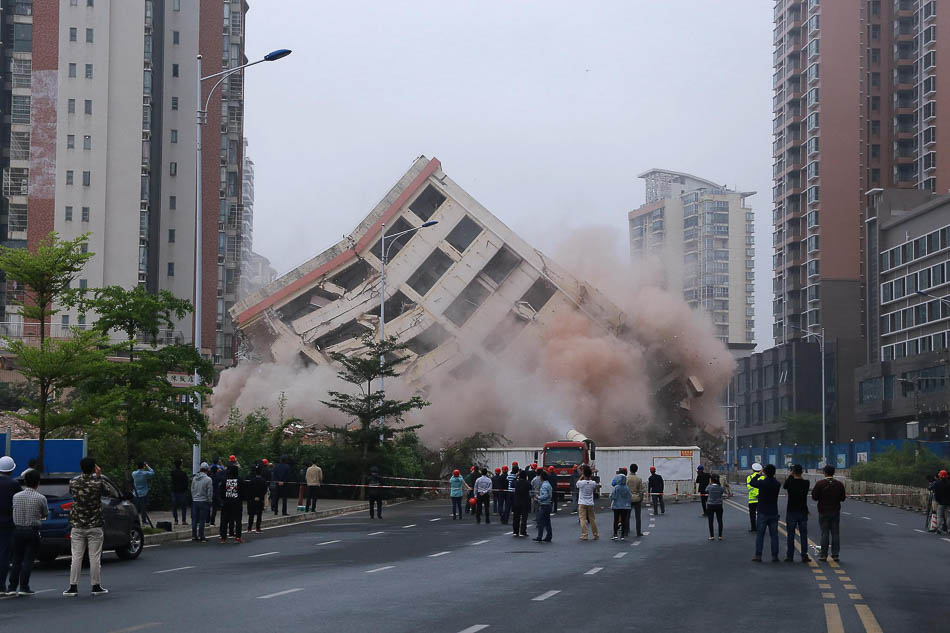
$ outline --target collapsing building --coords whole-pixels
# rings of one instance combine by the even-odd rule
[[[420,157],[350,236],[236,304],[231,313],[243,336],[242,355],[251,363],[331,365],[329,352],[360,353],[364,334],[380,336],[381,234],[384,224],[386,236],[409,232],[387,243],[388,257],[385,269],[385,333],[408,345],[401,381],[413,391],[424,393],[434,402],[433,386],[452,381],[468,381],[479,375],[499,375],[501,368],[528,368],[539,361],[538,354],[550,332],[566,321],[578,322],[604,340],[634,344],[647,360],[652,410],[665,410],[671,439],[690,439],[675,430],[687,426],[690,401],[703,393],[702,385],[668,360],[662,341],[638,341],[627,315],[593,286],[570,275],[519,237],[443,173],[439,160]],[[567,420],[584,429],[584,420]],[[413,231],[432,220],[438,223]]]

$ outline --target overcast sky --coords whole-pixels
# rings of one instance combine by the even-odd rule
[[[614,2],[540,1],[431,2],[426,0],[359,2],[311,0],[252,0],[246,23],[248,58],[254,59],[275,48],[293,48],[291,57],[247,71],[245,130],[256,172],[254,250],[269,258],[282,274],[350,233],[419,155],[440,158],[444,171],[527,241],[547,252],[558,242],[558,233],[589,224],[612,225],[626,238],[626,212],[644,202],[644,186],[636,175],[652,167],[683,171],[758,194],[749,200],[756,211],[757,267],[757,340],[760,350],[771,345],[771,107],[772,3],[764,0],[619,0]]]

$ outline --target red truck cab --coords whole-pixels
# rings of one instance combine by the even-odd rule
[[[541,463],[545,470],[553,466],[555,470],[556,480],[553,491],[561,498],[569,497],[571,493],[571,477],[574,466],[578,466],[579,471],[585,464],[594,469],[595,449],[594,442],[575,431],[571,431],[568,436],[576,435],[576,439],[559,440],[545,443],[543,449],[543,458]],[[594,480],[599,482],[599,477],[594,476]]]

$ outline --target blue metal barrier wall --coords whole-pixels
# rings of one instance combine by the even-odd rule
[[[44,471],[48,473],[74,473],[79,472],[79,463],[86,453],[86,439],[51,439],[45,441]],[[34,439],[16,439],[10,441],[10,455],[16,463],[15,475],[19,475],[22,471],[26,469],[29,461],[37,456],[39,441]]]
[[[950,458],[950,443],[907,440],[874,440],[870,441],[841,443],[829,442],[827,448],[828,461],[837,468],[849,468],[856,464],[872,460],[875,455],[882,453],[893,447],[899,450],[906,444],[925,447],[940,457]],[[780,469],[787,464],[801,463],[807,469],[818,469],[821,453],[821,446],[800,446],[793,445],[763,448],[740,448],[738,454],[739,469],[750,470],[752,463],[772,464]],[[734,459],[731,450],[726,459],[729,464]]]

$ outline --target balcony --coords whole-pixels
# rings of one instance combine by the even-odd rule
[[[39,323],[31,322],[7,321],[0,323],[0,336],[18,340],[23,340],[30,344],[39,344],[41,330]],[[140,348],[144,346],[164,346],[174,344],[181,344],[186,342],[183,333],[175,330],[162,329],[153,342],[150,336],[142,333],[136,337],[135,347]],[[77,331],[87,331],[92,330],[92,324],[76,325],[65,325],[58,323],[46,323],[45,330],[45,337],[51,339],[66,339],[75,337]],[[108,337],[108,342],[113,345],[124,343],[128,340],[123,334],[112,332]]]

